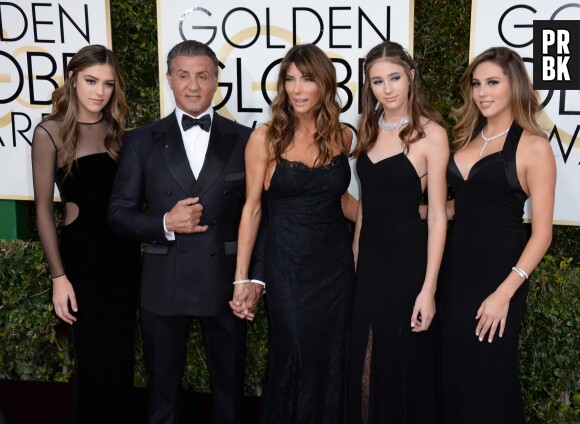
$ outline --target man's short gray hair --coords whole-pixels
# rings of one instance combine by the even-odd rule
[[[173,59],[178,56],[186,56],[190,57],[197,56],[208,56],[212,60],[214,67],[214,75],[216,79],[218,78],[219,62],[213,50],[208,46],[200,42],[193,40],[186,40],[175,45],[168,54],[167,59],[167,64],[168,74],[172,74],[172,69],[171,64]]]

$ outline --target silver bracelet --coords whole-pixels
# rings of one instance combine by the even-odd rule
[[[233,285],[249,283],[252,280],[247,279],[243,279],[241,280],[235,280],[233,283]]]
[[[529,279],[529,275],[522,269],[514,266],[513,268],[512,266],[512,271],[516,272],[523,280],[527,280]]]

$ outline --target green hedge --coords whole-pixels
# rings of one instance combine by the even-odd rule
[[[38,242],[11,241],[0,241],[0,341],[0,378],[53,381],[68,381],[71,374],[72,356],[68,330],[57,318],[52,305],[52,286],[43,257],[42,249]]]
[[[520,343],[520,371],[526,409],[536,422],[565,423],[580,423],[580,417],[580,297],[580,267],[569,258],[547,255],[532,276],[526,312],[523,322]]]
[[[580,360],[580,267],[568,258],[547,255],[533,276],[522,331],[520,347],[520,370],[526,410],[534,423],[565,423],[580,422],[580,381],[578,367]],[[0,362],[0,378],[28,380],[68,381],[71,376],[71,352],[69,328],[57,319],[51,303],[51,283],[39,243],[23,241],[0,241]],[[248,324],[249,332],[247,359],[246,394],[260,396],[264,380],[267,350],[267,321],[262,304],[256,320]],[[209,392],[209,386],[200,328],[195,326],[187,349],[188,363],[183,384],[185,388],[200,392]],[[139,334],[136,345],[137,363],[135,381],[137,386],[147,385]]]
[[[40,243],[36,241],[10,241],[0,240],[0,341],[0,378],[9,379],[68,382],[72,375],[72,354],[70,336],[70,327],[57,318],[52,303],[52,285]],[[255,322],[248,322],[248,343],[246,379],[246,393],[250,395],[261,395],[264,377],[267,351],[267,322],[263,306],[261,305]],[[183,387],[200,392],[209,392],[210,390],[200,326],[196,322],[192,330],[192,336],[187,348],[188,363],[183,382]],[[139,387],[145,387],[147,382],[143,358],[141,335],[138,331],[135,350],[136,358],[135,384]]]
[[[570,257],[577,259],[580,248],[580,227],[555,227],[551,250],[534,274],[521,336],[520,359],[522,384],[526,409],[532,423],[565,423],[580,422],[580,380],[577,369],[580,362],[579,308],[580,296],[580,267]],[[56,319],[51,302],[51,284],[36,235],[33,207],[28,203],[28,226],[32,241],[0,242],[0,378],[28,380],[67,381],[71,378],[72,363],[69,327]],[[419,65],[424,90],[436,108],[447,118],[450,110],[459,104],[457,82],[468,61],[471,0],[415,0],[415,32],[414,55]],[[128,85],[127,95],[131,108],[130,127],[147,124],[159,117],[159,96],[156,4],[156,0],[110,0],[114,49],[124,69]],[[267,346],[267,319],[262,305],[256,320],[249,324],[246,389],[247,394],[260,395],[265,373]],[[197,391],[210,391],[199,327],[195,325],[188,348],[188,363],[183,384],[185,388]],[[138,386],[147,385],[139,334],[136,345],[137,363],[135,381]],[[446,119],[446,129],[451,130],[451,121]]]

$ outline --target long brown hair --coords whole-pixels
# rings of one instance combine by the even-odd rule
[[[109,64],[113,71],[115,78],[115,85],[113,93],[109,101],[102,110],[103,118],[108,124],[107,133],[104,142],[107,152],[114,160],[118,160],[118,154],[114,148],[115,143],[121,143],[122,136],[125,129],[126,121],[129,112],[125,98],[126,83],[119,64],[112,51],[101,45],[90,45],[82,48],[72,57],[66,69],[64,84],[52,93],[52,112],[42,120],[62,119],[60,134],[63,141],[63,167],[65,171],[65,176],[69,174],[76,156],[80,139],[80,127],[77,121],[78,107],[78,99],[74,87],[77,82],[79,72],[96,65]]]
[[[523,61],[519,54],[507,47],[492,47],[479,54],[469,65],[464,72],[460,80],[459,87],[463,102],[462,106],[452,111],[451,115],[456,121],[453,131],[454,139],[452,143],[452,151],[458,151],[469,143],[473,137],[476,129],[482,127],[486,120],[478,108],[473,98],[472,87],[473,74],[477,66],[485,62],[492,62],[500,67],[509,80],[511,91],[511,108],[514,121],[525,130],[545,138],[546,136],[536,119],[542,108],[534,91]]]
[[[419,87],[420,80],[416,64],[408,53],[400,44],[390,41],[384,41],[370,50],[363,63],[364,83],[361,94],[361,106],[362,110],[358,125],[357,146],[352,154],[357,158],[369,151],[376,142],[379,132],[378,121],[384,109],[379,105],[371,89],[370,70],[375,63],[382,60],[402,66],[410,83],[408,100],[409,122],[400,132],[399,136],[406,152],[411,144],[425,137],[425,132],[420,117],[424,117],[441,125],[443,121],[440,114],[425,101]],[[413,69],[415,74],[413,79],[412,72]]]
[[[318,156],[314,165],[320,165],[328,163],[332,158],[335,146],[339,143],[342,151],[347,154],[346,147],[342,142],[342,131],[339,119],[341,109],[337,99],[337,92],[336,71],[332,62],[320,48],[312,44],[305,44],[292,47],[283,58],[280,67],[277,85],[277,94],[270,107],[272,116],[268,127],[266,138],[269,144],[272,159],[281,160],[283,155],[291,145],[296,125],[296,117],[285,89],[285,83],[288,70],[291,64],[295,65],[302,74],[307,76],[317,85],[320,92],[320,102],[314,109],[316,133],[314,137],[314,142],[318,149]]]

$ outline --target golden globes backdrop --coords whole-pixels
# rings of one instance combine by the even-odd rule
[[[533,44],[533,20],[580,20],[580,2],[565,0],[528,0],[524,3],[511,0],[472,0],[470,60],[486,49],[493,46],[507,46],[517,51],[525,60],[530,77],[532,76]],[[580,86],[573,90],[539,90],[544,107],[540,120],[542,126],[548,135],[556,159],[557,173],[556,204],[554,214],[554,224],[580,225]],[[529,217],[529,204],[526,208]]]
[[[250,0],[243,2],[232,0],[210,1],[206,0],[188,1],[182,0],[166,1],[158,0],[159,68],[161,87],[161,115],[172,113],[175,105],[166,78],[166,56],[172,46],[184,40],[194,39],[209,45],[216,53],[222,65],[219,87],[214,98],[214,104],[221,114],[252,128],[269,120],[268,107],[274,96],[279,63],[289,48],[296,44],[315,43],[333,60],[336,68],[342,112],[341,120],[355,128],[359,111],[359,95],[362,79],[359,69],[366,53],[375,45],[386,39],[396,41],[412,52],[413,24],[413,1],[388,1],[334,0],[302,1]],[[358,197],[358,183],[353,177],[349,191]]]
[[[111,47],[111,37],[108,0],[67,0],[35,2],[28,0],[0,1],[0,190],[0,199],[32,199],[33,193],[30,160],[30,147],[34,128],[44,114],[49,113],[51,96],[54,89],[63,84],[63,75],[69,60],[78,49],[89,44],[100,44]]]
[[[343,109],[342,120],[355,128],[359,110],[359,94],[362,81],[360,70],[362,59],[371,47],[385,39],[397,40],[412,53],[413,25],[413,0],[376,2],[333,0],[279,2],[271,0],[249,0],[241,4],[233,0],[211,1],[157,0],[159,43],[159,67],[161,86],[161,114],[166,115],[173,110],[174,104],[165,76],[165,57],[172,46],[184,39],[195,39],[211,46],[221,61],[220,85],[213,102],[222,114],[251,127],[268,121],[268,106],[274,95],[279,62],[290,46],[299,43],[315,43],[329,55],[336,66],[339,85],[338,92]],[[108,0],[70,0],[35,2],[28,0],[0,1],[0,199],[32,199],[30,145],[34,128],[44,113],[49,113],[51,92],[63,82],[63,73],[69,59],[81,46],[98,43],[111,47],[111,32]],[[491,46],[504,45],[517,50],[528,64],[528,71],[532,74],[533,20],[580,20],[580,2],[528,0],[523,4],[510,0],[473,0],[470,58]],[[558,224],[580,225],[580,140],[580,90],[540,90],[540,94],[545,108],[540,120],[549,136],[558,167],[558,178],[554,221]],[[353,178],[349,191],[358,196],[357,181]]]

